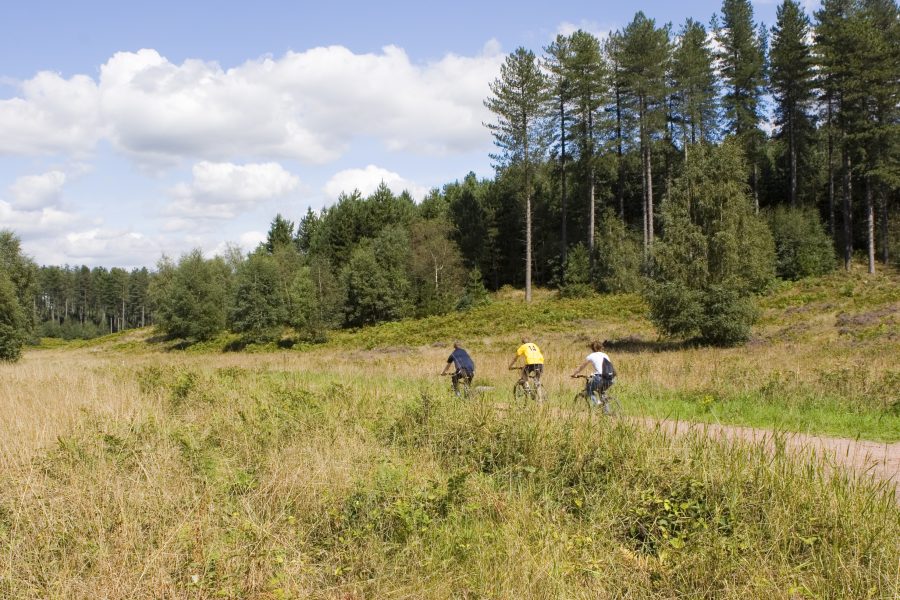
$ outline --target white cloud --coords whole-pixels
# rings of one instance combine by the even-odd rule
[[[10,186],[9,190],[14,208],[22,210],[36,210],[50,207],[58,203],[63,187],[66,182],[66,174],[60,171],[56,170],[39,175],[21,176]]]
[[[0,100],[0,155],[29,155],[67,153],[79,156],[91,150],[102,135],[99,107],[99,95],[96,83],[90,77],[78,75],[66,80],[56,73],[40,72],[33,78],[19,85],[21,96],[8,99]]]
[[[427,194],[428,189],[402,177],[397,173],[373,165],[369,165],[362,169],[349,169],[340,171],[331,177],[324,187],[324,191],[329,198],[336,199],[342,192],[348,194],[356,190],[365,196],[371,194],[383,181],[396,195],[407,189],[415,200],[420,200]]]
[[[5,229],[11,229],[25,239],[42,239],[61,234],[82,220],[76,215],[51,207],[45,207],[38,210],[21,210],[8,202],[0,199],[0,224]]]
[[[565,21],[558,25],[555,35],[569,36],[576,31],[581,30],[592,34],[603,42],[615,29],[614,27],[604,26],[597,22],[583,19],[576,24],[571,22]]]
[[[223,161],[252,157],[297,159],[312,164],[324,164],[341,156],[356,138],[376,138],[387,148],[437,154],[465,152],[488,146],[490,138],[481,123],[490,118],[482,103],[503,59],[498,43],[491,41],[478,56],[468,57],[450,54],[435,62],[414,64],[402,48],[387,46],[380,53],[356,54],[342,46],[319,47],[302,52],[289,52],[280,58],[261,58],[224,71],[217,63],[190,59],[175,65],[153,49],[116,53],[101,67],[98,82],[82,74],[67,80],[56,74],[43,72],[20,85],[20,96],[0,101],[0,154],[82,153],[93,148],[100,139],[109,140],[117,149],[144,164],[167,164],[185,159]]]
[[[195,164],[192,170],[193,180],[189,183],[180,183],[170,191],[174,201],[169,205],[167,213],[182,217],[179,222],[189,224],[184,218],[228,219],[254,208],[260,203],[288,194],[299,186],[299,179],[277,163],[269,163],[238,165],[230,163],[214,163],[205,161]],[[168,228],[174,228],[171,222]]]

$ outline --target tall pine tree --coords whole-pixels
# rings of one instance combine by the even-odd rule
[[[546,102],[546,78],[540,69],[534,54],[530,50],[520,47],[507,57],[501,68],[500,77],[490,84],[492,95],[485,102],[486,107],[496,115],[497,121],[485,124],[492,133],[499,152],[490,156],[500,168],[506,167],[520,172],[522,181],[521,193],[525,207],[525,233],[526,239],[525,274],[526,302],[531,302],[532,264],[532,178],[536,163],[542,158],[546,146],[544,132],[542,128]]]
[[[814,97],[813,64],[810,46],[807,41],[810,26],[809,19],[795,0],[785,0],[777,9],[776,25],[772,29],[772,42],[770,54],[770,86],[776,102],[776,122],[778,126],[778,136],[785,140],[788,148],[789,178],[789,198],[791,206],[796,206],[798,201],[798,170],[799,154],[807,148],[813,131],[811,109]]]

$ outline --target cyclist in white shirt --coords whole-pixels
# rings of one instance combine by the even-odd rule
[[[584,369],[590,364],[593,368],[593,372],[590,384],[591,390],[601,393],[612,386],[616,373],[611,361],[608,355],[602,351],[603,346],[602,342],[594,341],[588,345],[592,352],[588,355],[585,360],[570,376],[574,378]]]

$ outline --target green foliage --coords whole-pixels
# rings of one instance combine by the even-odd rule
[[[673,90],[672,101],[675,121],[682,131],[682,141],[684,145],[710,140],[716,132],[717,86],[712,53],[707,44],[707,33],[703,25],[688,17],[679,34],[677,45],[673,52],[671,74]]]
[[[719,344],[738,343],[747,339],[755,314],[748,295],[765,289],[774,276],[775,252],[772,237],[765,222],[755,213],[747,194],[741,153],[734,141],[728,141],[719,148],[704,146],[692,147],[681,177],[676,180],[662,207],[664,236],[654,249],[652,275],[653,280],[646,293],[651,309],[651,319],[663,333],[684,336],[700,333],[707,342]]]
[[[20,357],[22,348],[26,340],[26,321],[25,316],[16,296],[14,287],[4,271],[0,271],[0,361],[14,362]]]
[[[807,208],[788,208],[780,206],[769,212],[768,217],[776,248],[776,271],[779,277],[794,280],[810,276],[822,275],[835,268],[836,259],[831,239],[826,233],[816,212]]]
[[[749,338],[751,326],[758,317],[758,311],[752,299],[741,292],[738,286],[731,286],[725,284],[708,286],[704,291],[702,300],[703,310],[703,316],[699,323],[699,331],[702,339],[710,343],[723,346],[730,346],[746,342]]]
[[[410,227],[411,267],[412,282],[415,292],[416,315],[423,316],[445,313],[454,308],[462,295],[464,273],[461,254],[457,245],[449,236],[450,224],[442,218],[414,222]]]
[[[597,236],[596,248],[595,277],[600,291],[611,293],[629,293],[641,291],[641,270],[643,261],[640,238],[634,232],[628,229],[623,221],[617,217],[612,210],[608,209],[601,214]]]
[[[467,310],[472,308],[489,304],[491,300],[488,292],[484,285],[483,276],[477,267],[468,272],[464,293],[457,306],[457,310]]]
[[[271,255],[255,251],[239,268],[236,276],[234,298],[231,310],[231,329],[236,333],[240,333],[246,342],[265,342],[276,338],[282,325],[286,319],[287,306],[280,280],[278,264]]]
[[[333,271],[326,259],[313,257],[308,265],[299,269],[290,287],[291,308],[288,321],[301,335],[304,339],[315,342],[326,341],[328,330],[339,326],[342,321],[342,310],[344,303],[344,291],[339,280],[334,276]]]
[[[347,301],[345,307],[345,320],[348,325],[357,326],[402,318],[411,314],[413,307],[411,282],[409,278],[410,250],[409,238],[405,230],[398,227],[388,227],[375,240],[363,239],[352,252],[349,262],[343,270],[343,278],[347,293]]]
[[[35,326],[33,311],[29,309],[32,305],[38,290],[38,271],[34,262],[22,253],[20,240],[13,232],[5,229],[0,229],[0,273],[4,273],[11,284],[16,299],[22,311],[24,320],[22,324],[25,337],[30,336]]]
[[[563,278],[563,283],[560,288],[560,295],[563,297],[584,297],[592,294],[589,253],[586,247],[582,244],[578,244],[568,252]]]
[[[157,325],[167,336],[189,340],[201,341],[209,339],[225,328],[225,305],[227,294],[226,282],[228,269],[224,262],[220,259],[205,260],[198,249],[182,256],[177,267],[164,264],[165,278],[154,288],[155,302],[158,307]]]
[[[277,214],[273,220],[268,231],[266,240],[262,246],[269,254],[273,253],[277,250],[294,244],[294,223],[282,217],[281,214]]]

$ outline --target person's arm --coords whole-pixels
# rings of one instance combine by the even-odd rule
[[[448,359],[442,372],[441,373],[442,376],[446,374],[447,373],[449,369],[451,364],[453,364],[453,356],[451,355]]]
[[[590,360],[585,360],[571,375],[571,377],[575,377],[586,367],[590,364]]]
[[[511,369],[514,367],[518,360],[519,356],[519,354],[516,354],[513,359],[510,363],[508,368]]]

